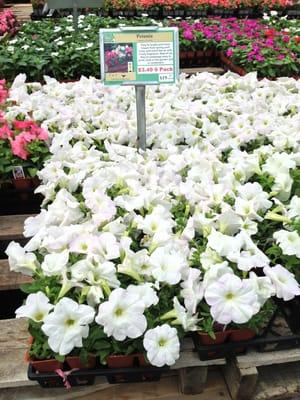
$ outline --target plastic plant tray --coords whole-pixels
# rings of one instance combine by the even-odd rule
[[[78,370],[71,373],[66,377],[71,387],[90,385],[94,384],[95,378],[98,376],[105,376],[108,382],[112,384],[119,383],[139,382],[148,381],[158,381],[163,373],[169,370],[169,367],[164,367],[160,368],[154,367],[135,367],[131,368],[98,368],[87,370]],[[65,386],[65,383],[61,377],[54,372],[42,373],[37,373],[30,363],[29,364],[28,371],[28,379],[31,380],[36,381],[44,388],[60,388]]]

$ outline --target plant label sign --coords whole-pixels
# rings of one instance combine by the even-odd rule
[[[168,84],[177,83],[179,72],[179,58],[178,31],[177,27],[171,28],[143,27],[125,27],[127,28],[109,29],[100,29],[100,45],[101,77],[105,85],[135,85]]]

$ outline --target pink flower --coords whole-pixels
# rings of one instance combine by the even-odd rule
[[[33,121],[27,121],[29,120],[24,121],[20,121],[17,120],[13,121],[13,124],[15,128],[15,129],[20,130],[29,129],[27,128],[31,128],[36,125],[35,124]]]
[[[5,139],[12,138],[13,136],[13,134],[9,127],[7,123],[5,123],[0,129],[0,139]],[[0,118],[1,120],[1,116],[0,114]]]
[[[11,143],[12,153],[20,158],[26,161],[29,155],[28,151],[26,150],[26,146],[27,142],[24,138],[22,134],[19,135],[18,134],[14,140],[11,140]]]
[[[288,35],[284,35],[282,40],[284,41],[282,42],[288,43],[290,39]]]
[[[234,53],[235,52],[231,49],[229,49],[226,51],[226,55],[229,57],[232,57]]]
[[[255,57],[257,61],[261,62],[265,61],[265,57],[260,54],[256,54]]]

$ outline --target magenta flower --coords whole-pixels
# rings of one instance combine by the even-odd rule
[[[229,57],[232,57],[234,53],[235,52],[231,49],[229,49],[226,51],[226,55]]]
[[[190,30],[185,30],[183,33],[183,35],[184,39],[188,40],[192,40],[190,41],[194,40],[194,36],[192,31]]]

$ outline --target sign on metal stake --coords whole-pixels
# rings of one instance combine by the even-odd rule
[[[179,55],[178,30],[176,27],[170,28],[146,27],[125,27],[113,29],[100,29],[100,52],[101,78],[105,85],[135,85],[137,121],[137,147],[142,150],[146,150],[146,118],[145,95],[146,85],[171,84],[177,82],[179,74]]]

